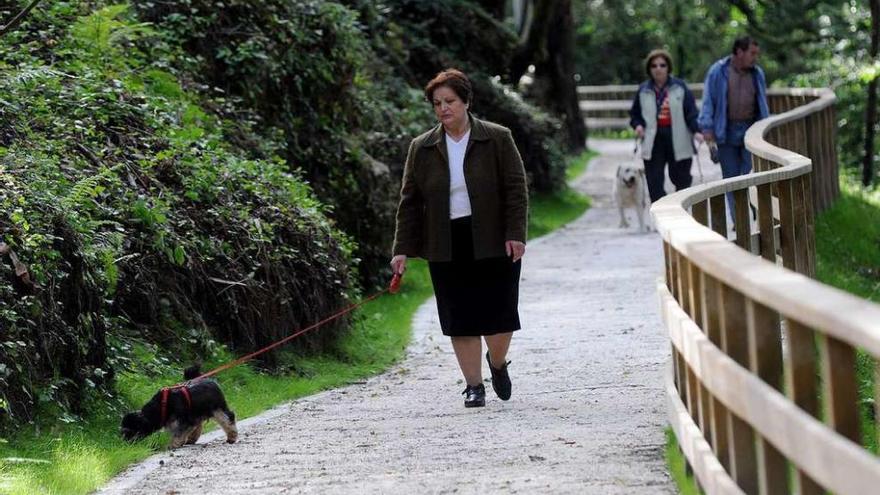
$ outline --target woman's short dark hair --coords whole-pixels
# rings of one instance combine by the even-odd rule
[[[672,58],[668,51],[661,49],[655,49],[650,52],[645,59],[645,70],[649,78],[651,78],[651,64],[653,59],[660,57],[664,59],[667,65],[668,73],[671,74],[673,69]]]
[[[453,90],[460,99],[466,104],[471,103],[472,95],[472,88],[471,83],[467,76],[460,70],[453,68],[448,68],[438,73],[426,86],[424,91],[427,101],[433,103],[433,92],[440,87],[445,86]]]
[[[757,41],[751,37],[747,35],[736,38],[734,41],[732,48],[732,54],[736,55],[737,51],[748,51],[751,45],[759,46]]]

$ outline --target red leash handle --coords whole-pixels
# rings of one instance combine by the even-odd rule
[[[398,293],[400,289],[400,286],[402,282],[402,274],[395,273],[392,278],[388,289],[389,293],[394,294]]]

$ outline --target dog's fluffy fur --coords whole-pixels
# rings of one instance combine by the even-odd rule
[[[228,443],[234,443],[237,439],[237,431],[234,414],[228,407],[224,396],[217,382],[211,379],[204,379],[184,385],[190,393],[191,406],[180,389],[171,389],[167,401],[166,424],[160,424],[162,391],[157,392],[139,411],[127,414],[122,418],[121,431],[124,440],[133,441],[143,438],[164,427],[172,435],[171,448],[177,448],[185,444],[195,444],[201,434],[203,422],[212,417],[226,433]],[[199,366],[193,366],[184,371],[184,380],[192,380],[200,375]]]
[[[630,207],[634,208],[641,232],[650,230],[649,220],[646,210],[650,205],[644,168],[633,165],[622,165],[618,167],[613,189],[613,197],[618,208],[620,216],[620,227],[625,228],[629,226],[625,213],[625,208]]]

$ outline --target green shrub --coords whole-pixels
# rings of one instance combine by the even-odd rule
[[[308,184],[277,155],[251,156],[254,147],[264,152],[282,148],[267,138],[251,135],[247,140],[260,146],[246,147],[226,134],[241,134],[248,124],[230,123],[226,111],[234,108],[234,102],[189,89],[165,62],[181,53],[173,47],[147,41],[154,33],[122,6],[94,7],[77,3],[57,3],[36,13],[9,37],[0,38],[0,59],[6,60],[0,90],[0,235],[29,275],[16,276],[11,255],[0,257],[0,329],[0,409],[0,428],[18,424],[40,413],[64,419],[81,412],[84,399],[106,395],[115,373],[127,365],[138,342],[154,342],[179,353],[181,361],[206,352],[217,339],[239,352],[251,351],[342,305],[348,297],[357,295],[352,273],[354,243],[336,228]],[[342,320],[329,331],[301,340],[294,347],[306,352],[330,348],[346,324]],[[51,52],[35,40],[53,39]],[[275,364],[271,354],[263,363]]]

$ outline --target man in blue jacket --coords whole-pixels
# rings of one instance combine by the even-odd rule
[[[722,175],[726,178],[747,174],[751,171],[751,157],[744,144],[745,131],[756,121],[765,118],[769,115],[765,76],[763,70],[755,64],[760,51],[757,42],[747,35],[734,40],[732,54],[717,61],[711,66],[706,76],[702,101],[702,109],[698,119],[698,124],[707,140],[717,142]],[[727,202],[733,218],[734,209],[733,194],[727,192]]]

